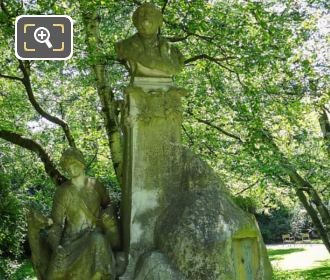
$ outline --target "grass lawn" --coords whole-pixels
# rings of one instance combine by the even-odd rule
[[[324,261],[319,263],[321,265],[319,266],[314,268],[302,270],[290,271],[286,271],[276,270],[275,268],[273,280],[330,280],[330,261]]]
[[[330,256],[328,260],[318,262],[316,267],[298,270],[292,270],[288,271],[277,269],[279,268],[274,267],[274,275],[273,280],[330,280]],[[28,259],[22,263],[17,265],[13,265],[12,275],[9,280],[37,280],[34,274],[31,263]],[[271,261],[283,260],[288,255],[304,251],[304,248],[289,248],[285,249],[268,249],[268,253]]]
[[[274,275],[273,280],[330,280],[330,255],[328,260],[316,262],[315,267],[305,268],[298,270],[281,270],[278,268],[274,267]],[[289,248],[285,249],[268,249],[268,254],[271,261],[285,260],[285,257],[291,254],[301,252],[306,250],[303,248]]]
[[[285,259],[284,258],[285,255],[297,252],[300,252],[306,250],[303,248],[290,248],[288,249],[268,249],[268,254],[270,261],[277,260]]]

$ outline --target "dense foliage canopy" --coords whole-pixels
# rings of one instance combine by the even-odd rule
[[[184,72],[175,78],[177,84],[187,89],[189,94],[184,101],[184,120],[182,131],[184,143],[212,165],[237,201],[249,210],[260,213],[269,213],[278,206],[290,208],[298,201],[302,203],[329,249],[330,216],[327,208],[330,198],[329,180],[330,176],[329,69],[329,1],[287,0],[245,1],[241,0],[195,1],[178,0],[174,1],[154,1],[162,10],[165,19],[160,33],[179,47],[186,59]],[[131,20],[132,13],[141,2],[108,0],[52,1],[38,1],[0,0],[0,153],[0,173],[7,178],[14,205],[36,201],[49,210],[55,185],[66,179],[57,167],[61,151],[70,145],[80,148],[86,156],[89,175],[98,177],[111,187],[114,201],[119,201],[121,177],[121,146],[120,107],[123,91],[129,80],[126,69],[115,57],[114,43],[135,33]],[[15,17],[24,14],[68,14],[74,19],[74,55],[69,61],[18,61],[14,51],[14,27]],[[6,208],[2,197],[0,211]],[[5,186],[0,195],[8,195]]]

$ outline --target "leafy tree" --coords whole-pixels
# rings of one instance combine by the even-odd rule
[[[257,220],[264,240],[267,243],[282,242],[282,235],[291,232],[291,228],[290,223],[292,215],[288,209],[282,205],[278,209],[273,209],[267,213],[263,213],[256,215]]]
[[[329,48],[325,34],[319,27],[328,14],[329,8],[327,1],[243,1],[239,0],[217,1],[153,1],[161,7],[164,17],[163,36],[176,43],[185,55],[185,71],[175,79],[177,84],[186,88],[190,93],[184,102],[185,116],[182,131],[185,144],[211,164],[227,184],[234,196],[244,196],[252,198],[256,208],[270,208],[296,200],[300,201],[318,229],[326,246],[330,252],[330,215],[325,203],[330,199],[329,183],[329,63],[325,55]],[[113,43],[132,34],[134,30],[130,18],[133,11],[142,2],[106,0],[86,1],[34,1],[26,2],[0,0],[0,45],[1,53],[0,76],[0,114],[1,162],[13,175],[24,174],[30,170],[21,186],[22,191],[37,190],[40,194],[40,200],[48,203],[52,191],[51,182],[42,172],[41,160],[49,177],[56,185],[66,180],[56,165],[62,150],[67,146],[76,146],[84,152],[89,163],[89,173],[102,178],[119,194],[122,180],[122,148],[121,103],[123,89],[129,81],[124,65],[116,59]],[[20,61],[14,57],[14,19],[19,14],[69,14],[74,20],[75,42],[74,57],[68,61]],[[10,143],[15,144],[33,153],[14,148]]]
[[[22,253],[22,245],[25,240],[26,231],[26,227],[24,219],[24,212],[22,208],[22,203],[15,193],[10,189],[8,178],[2,173],[0,173],[0,217],[1,215],[0,224],[0,276],[3,277],[8,276],[9,272],[7,266],[7,261],[10,260],[17,259]]]

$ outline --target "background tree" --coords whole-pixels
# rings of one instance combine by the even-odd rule
[[[184,102],[185,118],[182,129],[185,144],[211,164],[226,183],[233,196],[251,199],[253,212],[264,212],[279,206],[291,206],[293,202],[300,201],[312,219],[326,246],[330,250],[329,234],[330,230],[328,203],[329,199],[329,64],[326,22],[329,18],[327,1],[266,1],[260,2],[235,0],[221,1],[154,1],[164,12],[164,26],[160,32],[179,47],[186,57],[184,71],[176,80],[177,84],[188,89],[189,93]],[[87,1],[12,1],[0,0],[0,139],[0,165],[7,175],[12,194],[21,196],[22,201],[36,200],[49,207],[54,186],[66,180],[56,166],[61,153],[67,146],[77,146],[87,157],[89,175],[98,177],[112,187],[114,200],[119,201],[122,176],[122,136],[120,109],[123,91],[128,82],[128,74],[121,62],[116,60],[113,43],[134,33],[130,15],[142,2],[105,0]],[[22,14],[68,14],[74,19],[74,57],[67,61],[19,61],[14,54],[14,17]]]

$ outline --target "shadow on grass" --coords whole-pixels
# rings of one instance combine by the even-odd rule
[[[320,279],[330,279],[330,261],[323,261],[318,263],[320,263],[320,266],[318,267],[303,271],[301,274],[302,275],[305,277],[305,280]],[[301,272],[297,272],[299,273]]]
[[[271,261],[276,260],[280,260],[284,258],[283,255],[285,255],[293,253],[300,252],[306,250],[303,248],[290,248],[286,249],[268,249],[268,254],[269,258]]]
[[[319,262],[319,266],[317,267],[305,270],[287,271],[275,270],[273,280],[326,280],[330,279],[330,262],[328,259],[327,261],[323,261]]]

